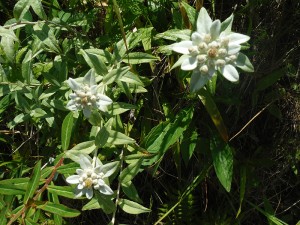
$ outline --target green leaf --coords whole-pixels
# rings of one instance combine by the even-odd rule
[[[25,194],[25,190],[17,188],[16,186],[9,184],[0,184],[0,194],[5,195],[23,195]]]
[[[0,26],[0,35],[1,37],[5,37],[13,40],[18,42],[19,41],[13,30],[4,28],[5,27]]]
[[[82,207],[82,209],[83,211],[88,210],[97,209],[101,208],[99,203],[97,199],[93,198],[87,203],[87,204]]]
[[[213,161],[213,163],[215,170],[217,176],[220,182],[227,192],[230,192],[232,179],[233,171],[233,154],[231,149],[229,145],[215,138],[211,142],[211,149]]]
[[[190,40],[191,34],[192,31],[188,29],[182,30],[176,29],[173,29],[166,31],[162,33],[156,35],[155,38],[161,38],[174,41],[181,40]]]
[[[208,91],[203,88],[199,90],[199,96],[198,96],[205,107],[210,116],[218,131],[221,136],[225,142],[227,142],[229,138],[228,137],[227,129],[224,123],[221,115],[213,99],[209,93]]]
[[[246,187],[246,167],[244,166],[242,166],[240,170],[240,203],[239,208],[237,213],[236,218],[238,217],[241,211],[242,205],[244,199]]]
[[[125,74],[130,70],[130,67],[122,67],[120,68],[111,70],[110,72],[103,77],[103,83],[107,85],[112,83],[117,80]]]
[[[144,86],[143,82],[141,81],[137,75],[129,71],[127,73],[122,76],[121,76],[119,80],[129,84],[134,84]]]
[[[147,53],[139,52],[130,52],[129,54],[124,57],[122,61],[126,63],[132,64],[136,64],[145,63],[151,62],[156,60],[160,60],[159,58]]]
[[[102,60],[101,57],[96,54],[89,52],[84,51],[86,50],[80,49],[79,53],[83,56],[88,65],[95,70],[96,73],[103,76],[104,75],[108,73],[108,72],[107,68],[105,64]]]
[[[195,8],[191,6],[187,3],[183,1],[182,0],[181,4],[184,8],[186,12],[190,22],[193,26],[195,29],[196,25],[196,19],[195,14],[196,16],[196,10]]]
[[[101,128],[97,134],[95,140],[95,145],[100,148],[106,145],[109,137],[109,133],[106,127],[102,126],[104,127],[101,127]]]
[[[236,61],[236,66],[246,72],[254,72],[254,68],[248,57],[242,53],[239,53]]]
[[[151,210],[135,202],[125,199],[120,199],[118,203],[119,207],[124,211],[127,213],[131,214],[135,214],[146,213],[151,212]]]
[[[68,198],[74,199],[75,195],[74,192],[74,188],[70,186],[62,186],[48,185],[47,188],[48,192],[55,194],[59,196],[62,196]]]
[[[30,0],[30,3],[33,10],[38,16],[41,19],[46,20],[47,18],[47,17],[44,10],[42,5],[41,0]]]
[[[95,145],[98,147],[102,147],[105,145],[121,145],[135,143],[135,140],[129,137],[124,134],[123,133],[108,129],[107,127],[103,126],[98,133],[95,139]]]
[[[71,174],[75,173],[75,172],[78,167],[78,163],[77,163],[73,162],[75,163],[70,163],[60,166],[57,170],[58,173],[63,174]],[[71,151],[73,150],[69,150],[68,152],[67,150],[67,154]],[[69,157],[69,158],[73,159],[70,157]]]
[[[30,49],[26,54],[23,61],[22,62],[22,75],[27,84],[30,84],[32,79],[32,64],[31,60],[32,56],[32,52]]]
[[[125,195],[132,200],[139,203],[142,203],[142,200],[141,200],[135,187],[131,181],[130,181],[126,183],[122,183],[121,186],[122,184],[122,189]]]
[[[28,201],[31,197],[32,198],[36,191],[39,186],[39,183],[41,175],[41,160],[39,160],[37,164],[35,166],[33,170],[32,176],[31,177],[28,183],[27,189],[23,200],[23,201],[26,205]]]
[[[233,20],[233,15],[232,13],[230,17],[229,17],[221,23],[221,31],[224,32],[224,31],[230,33],[228,32],[232,32],[231,31]]]
[[[28,185],[29,179],[30,178],[13,178],[15,179],[10,179],[2,180],[0,181],[0,185],[7,185],[11,187],[23,190],[26,190]]]
[[[189,161],[192,156],[195,149],[198,138],[198,134],[196,130],[197,129],[190,130],[192,129],[189,129],[184,132],[182,140],[180,144],[180,149],[183,161],[187,167]]]
[[[98,201],[100,207],[100,209],[101,207],[104,212],[104,213],[109,214],[113,213],[116,209],[116,205],[115,204],[112,200],[112,197],[111,196],[107,196],[102,194],[98,192],[95,192],[95,195]]]
[[[48,212],[64,217],[76,217],[80,215],[80,212],[78,210],[70,208],[61,204],[58,204],[47,201],[45,204],[37,206],[37,208],[41,209],[47,212]]]
[[[73,114],[71,111],[65,118],[62,125],[61,135],[62,149],[62,150],[66,150],[68,149],[71,137],[73,125]]]
[[[169,148],[172,145],[176,142],[189,125],[192,119],[193,115],[193,108],[191,107],[187,109],[184,109],[178,114],[173,122],[169,122],[161,123],[157,126],[153,128],[150,132],[145,138],[142,144],[143,146],[148,152],[157,154],[157,156],[152,159],[147,161],[142,164],[149,165],[154,162],[166,152]]]
[[[273,71],[269,74],[265,76],[261,79],[258,82],[255,89],[255,92],[261,91],[266,89],[276,83],[280,78],[286,74],[286,68],[283,68]]]
[[[124,183],[124,184],[132,180],[138,173],[142,164],[143,160],[143,158],[140,158],[139,160],[134,163],[133,163],[129,165],[120,173],[119,178],[120,183]]]
[[[22,20],[26,12],[29,10],[30,6],[31,0],[19,0],[15,5],[13,11],[14,16],[18,21]]]
[[[71,150],[78,151],[83,153],[88,154],[92,153],[97,147],[96,148],[95,142],[93,139],[92,141],[88,141],[80,143],[74,146]]]
[[[118,115],[125,112],[129,110],[136,109],[138,108],[134,105],[126,103],[120,102],[114,102],[107,107],[108,114],[113,115]]]

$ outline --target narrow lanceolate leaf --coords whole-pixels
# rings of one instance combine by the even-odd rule
[[[203,88],[199,90],[199,97],[201,101],[205,107],[211,118],[218,131],[225,142],[228,142],[228,136],[227,129],[224,123],[221,115],[214,101],[208,91]]]
[[[52,202],[46,202],[45,204],[37,206],[37,208],[41,209],[47,212],[48,212],[64,217],[76,217],[81,214],[80,213],[78,210],[70,208],[61,204],[57,204]]]
[[[141,52],[133,52],[129,53],[124,57],[123,62],[131,64],[135,64],[146,63],[157,60],[159,60],[159,58],[149,54]]]
[[[41,0],[31,0],[31,6],[34,12],[37,14],[40,19],[42,19],[46,20],[47,18],[47,17],[42,5]]]
[[[73,114],[71,111],[65,118],[62,125],[61,136],[62,148],[63,150],[67,150],[68,149],[71,137],[73,125]]]
[[[120,182],[122,183],[126,183],[130,181],[136,176],[139,171],[141,165],[143,161],[143,158],[141,158],[136,162],[131,164],[122,171],[119,177]]]
[[[11,39],[15,41],[18,41],[18,39],[15,34],[13,30],[4,28],[1,26],[0,27],[0,36],[2,37],[6,37]]]
[[[15,5],[13,11],[14,17],[18,20],[22,20],[22,19],[25,14],[29,9],[30,8],[30,4],[31,0],[19,0]]]
[[[29,182],[29,178],[13,178],[15,179],[10,179],[2,180],[0,181],[0,185],[7,185],[14,188],[24,190],[24,191],[27,190],[28,182]]]
[[[150,212],[151,210],[135,202],[125,199],[120,199],[118,203],[119,207],[124,211],[127,213],[131,214],[135,214],[146,213]]]
[[[231,188],[232,177],[233,173],[233,155],[232,150],[229,145],[215,138],[211,142],[211,149],[213,161],[213,163],[215,170],[217,176],[220,182],[227,192],[229,192]]]
[[[87,52],[82,49],[81,48],[80,52],[89,66],[95,70],[97,74],[102,75],[104,75],[108,73],[108,72],[107,68],[105,64],[102,60],[101,57],[96,54],[90,53],[92,52]]]
[[[61,186],[49,185],[47,188],[48,192],[61,196],[68,198],[69,198],[73,199],[75,195],[74,194],[74,188],[70,186]]]
[[[14,185],[6,184],[0,184],[0,194],[3,195],[24,195],[25,193],[25,191],[21,189],[16,188]]]
[[[28,183],[27,189],[23,200],[26,205],[28,201],[28,200],[33,197],[33,196],[39,185],[39,183],[41,175],[41,159],[35,166],[33,172],[33,173]]]

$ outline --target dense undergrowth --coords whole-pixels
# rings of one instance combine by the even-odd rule
[[[64,1],[46,0],[41,2],[45,15],[31,8],[23,16],[25,25],[15,31],[19,41],[0,40],[0,210],[1,224],[6,224],[18,212],[17,208],[23,205],[30,205],[26,215],[40,211],[37,218],[26,220],[20,216],[16,221],[20,224],[57,224],[57,220],[64,224],[108,224],[113,216],[118,224],[195,224],[229,224],[298,224],[300,220],[299,164],[300,158],[300,41],[300,2],[289,0],[210,1],[130,0],[109,1],[75,0]],[[36,199],[31,195],[26,204],[20,195],[5,195],[6,179],[30,177],[38,160],[44,165],[51,158],[56,160],[42,176],[39,186],[41,188],[64,152],[87,140],[100,139],[96,131],[91,131],[91,124],[101,127],[113,117],[106,114],[91,121],[78,114],[72,117],[66,107],[70,92],[65,82],[68,78],[82,77],[92,68],[101,74],[103,68],[114,69],[117,63],[107,66],[114,57],[122,66],[129,65],[132,78],[122,77],[122,82],[105,78],[111,88],[105,91],[114,102],[122,102],[121,113],[115,113],[110,126],[134,139],[137,144],[132,144],[129,138],[122,142],[122,146],[107,146],[99,140],[99,157],[104,163],[118,159],[126,169],[136,162],[138,169],[132,177],[135,188],[123,188],[118,197],[129,199],[146,207],[139,209],[144,213],[129,212],[120,205],[114,210],[81,210],[88,200],[75,200],[48,190]],[[165,46],[181,41],[177,36],[165,37],[163,32],[173,29],[194,29],[191,20],[193,9],[199,11],[202,6],[206,8],[212,18],[223,21],[234,13],[232,31],[249,35],[251,40],[242,48],[254,66],[254,73],[240,72],[239,82],[232,84],[219,75],[216,83],[207,84],[206,103],[189,90],[188,74],[178,68],[170,69],[180,57]],[[214,140],[232,155],[233,163],[232,176],[221,184],[214,166]],[[43,212],[36,206],[47,200],[79,210],[81,214],[75,218],[63,218],[50,211]],[[13,24],[15,1],[0,1],[0,24],[4,29]],[[66,173],[57,173],[51,182],[58,186],[67,186],[65,178],[75,172],[74,166]],[[86,59],[94,54],[92,49],[104,49],[99,53],[106,66],[99,68]],[[68,120],[73,123],[68,145],[62,142],[69,137],[63,137],[64,127]],[[157,150],[153,144],[162,132],[166,140]],[[110,185],[113,190],[120,190],[120,183],[115,178]],[[130,53],[140,52],[148,54],[130,58]],[[221,126],[212,121],[216,113]],[[158,158],[150,159],[152,152],[160,154]],[[69,159],[65,159],[65,166],[73,162]],[[140,153],[146,160],[137,160]],[[37,205],[31,205],[29,199],[34,200]],[[125,86],[126,81],[136,86]],[[97,120],[103,120],[99,126]]]

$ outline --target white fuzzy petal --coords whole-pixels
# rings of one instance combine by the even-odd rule
[[[69,109],[70,111],[74,111],[78,110],[78,108],[74,100],[71,100],[67,103],[66,108]]]
[[[87,73],[83,79],[83,81],[84,83],[89,85],[90,86],[97,84],[96,83],[95,77],[91,74],[93,73]]]
[[[78,168],[77,170],[76,168],[76,173],[79,175],[81,175],[85,172],[83,170]]]
[[[101,172],[105,173],[104,174],[103,178],[104,176],[104,178],[107,177],[111,176],[116,170],[118,168],[119,162],[115,161],[117,162],[114,162],[108,163],[100,167]]]
[[[83,110],[83,113],[86,118],[89,118],[91,114],[91,110],[87,107],[86,106]]]
[[[93,197],[93,189],[91,188],[85,189],[86,190],[86,194],[85,192],[87,198],[90,199]]]
[[[210,28],[212,23],[212,20],[208,14],[205,8],[203,7],[202,7],[199,13],[197,20],[197,32],[201,34],[208,34],[210,32]]]
[[[75,188],[74,192],[75,196],[75,198],[77,198],[81,197],[84,193],[83,192],[85,191],[81,190],[77,189],[79,188]]]
[[[239,44],[237,44],[229,43],[228,48],[228,54],[231,55],[236,54],[240,51],[241,47]]]
[[[112,195],[113,193],[112,189],[107,185],[105,184],[99,187],[99,191],[103,194],[108,195]]]
[[[221,29],[221,24],[220,20],[215,20],[212,24],[210,28],[210,32],[212,39],[213,40],[217,39],[219,37]]]
[[[230,42],[230,44],[239,44],[247,42],[250,38],[249,36],[237,33],[232,33],[227,36],[229,38]]]
[[[197,66],[197,58],[195,57],[190,57],[186,59],[182,62],[181,67],[181,69],[187,71],[195,69]]]
[[[178,53],[185,54],[189,54],[190,52],[189,53],[189,48],[193,46],[192,41],[181,41],[181,42],[173,44],[172,49],[174,51]]]
[[[81,168],[84,170],[87,169],[92,169],[93,167],[89,158],[82,154],[81,153],[79,163]]]
[[[66,181],[70,184],[78,184],[79,183],[79,179],[81,177],[78,175],[73,175],[69,176],[67,179],[66,177]]]
[[[203,35],[201,35],[197,32],[194,32],[191,37],[193,45],[198,46],[203,40]]]
[[[237,82],[239,79],[239,75],[235,67],[229,64],[227,65],[225,65],[222,69],[221,67],[221,72],[224,77],[228,80],[232,82]]]
[[[81,85],[75,80],[71,78],[70,77],[67,81],[68,84],[72,90],[76,91],[80,89],[81,87]]]
[[[100,105],[106,105],[104,106],[112,104],[113,101],[108,96],[101,94],[97,94],[98,101],[96,102],[99,102]]]
[[[192,92],[196,92],[202,88],[209,80],[209,76],[207,75],[200,75],[202,74],[198,71],[193,71],[193,73],[191,77],[190,86],[191,93]]]
[[[77,189],[82,190],[84,188],[83,184],[78,183],[80,184],[77,185]]]

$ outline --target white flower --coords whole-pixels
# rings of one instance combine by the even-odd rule
[[[110,98],[103,94],[98,93],[97,91],[98,87],[96,83],[95,78],[92,74],[88,73],[83,79],[82,83],[78,82],[74,79],[70,78],[66,81],[70,87],[74,92],[69,95],[70,99],[71,99],[68,103],[66,107],[70,110],[73,111],[79,110],[83,110],[84,116],[88,118],[89,118],[91,114],[91,110],[96,108],[102,111],[106,111],[106,106],[111,104],[113,102]]]
[[[245,55],[239,52],[241,48],[241,44],[248,41],[250,37],[242,34],[231,32],[232,17],[230,17],[222,23],[218,20],[212,21],[205,8],[202,7],[197,20],[197,29],[191,36],[191,40],[185,40],[172,45],[172,50],[179,53],[184,54],[180,59],[179,66],[181,63],[181,69],[188,71],[193,70],[191,78],[191,91],[195,92],[200,89],[210,80],[217,70],[228,80],[232,82],[235,82],[239,80],[239,74],[235,67],[235,66],[243,68],[242,64],[246,62],[236,62],[241,58],[245,59]],[[252,66],[247,57],[247,62]],[[240,58],[238,54],[242,54]]]
[[[118,162],[114,162],[102,165],[98,161],[94,167],[91,160],[91,159],[85,155],[81,155],[79,162],[81,169],[76,169],[77,175],[72,175],[67,178],[66,181],[71,184],[77,184],[75,191],[75,197],[77,198],[83,196],[81,195],[86,195],[87,198],[90,199],[93,197],[93,191],[94,189],[105,195],[112,195],[113,193],[112,189],[105,182],[106,178],[113,174],[117,168]]]

